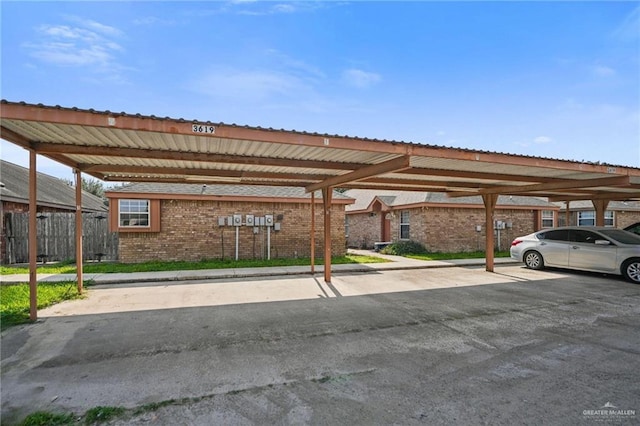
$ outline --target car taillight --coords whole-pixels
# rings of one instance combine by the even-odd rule
[[[519,244],[523,242],[523,240],[514,240],[511,244],[511,246],[517,246]]]

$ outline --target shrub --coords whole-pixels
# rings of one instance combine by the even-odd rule
[[[399,241],[391,244],[382,249],[381,253],[385,254],[402,256],[410,254],[422,254],[427,252],[426,248],[420,243],[416,241],[409,240],[407,241]]]

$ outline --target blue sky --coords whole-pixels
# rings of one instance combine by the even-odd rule
[[[637,2],[259,2],[5,2],[1,2],[1,97],[6,100],[172,117],[374,138],[640,167],[640,7]],[[27,151],[2,141],[2,158],[26,166]],[[73,175],[68,167],[39,159],[38,170],[69,179]]]

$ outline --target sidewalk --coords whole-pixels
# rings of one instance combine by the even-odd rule
[[[84,273],[84,281],[93,281],[95,285],[106,284],[175,281],[223,279],[275,276],[300,275],[311,275],[310,265],[305,266],[271,267],[197,270],[121,273]],[[331,266],[332,273],[355,273],[397,270],[454,267],[477,266],[485,266],[485,259],[462,259],[425,261],[407,258],[399,256],[385,255],[365,250],[350,250],[349,253],[381,257],[391,261],[386,263],[356,264],[343,264]],[[76,274],[37,274],[37,281],[43,283],[47,282],[76,281]],[[0,276],[2,283],[11,284],[29,282],[29,274],[16,274]],[[517,262],[509,258],[495,258],[495,264],[512,264]],[[323,264],[315,264],[315,274],[321,274],[325,271]]]

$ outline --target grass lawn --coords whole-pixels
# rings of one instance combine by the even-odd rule
[[[29,322],[29,310],[30,306],[29,293],[29,285],[25,283],[16,285],[0,285],[0,328],[3,330],[8,327],[18,324]],[[37,302],[38,310],[65,300],[77,299],[82,297],[77,290],[77,282],[73,281],[67,281],[58,283],[42,283],[38,284],[37,297]]]
[[[84,273],[117,273],[140,272],[167,271],[213,269],[258,267],[281,266],[303,266],[311,264],[309,258],[293,259],[249,260],[224,260],[214,259],[197,262],[169,261],[157,261],[132,264],[112,263],[108,262],[100,263],[88,263],[83,266]],[[37,272],[44,274],[71,274],[76,273],[75,263],[70,262],[63,263],[38,265]],[[355,255],[349,255],[332,258],[332,264],[367,263],[379,263],[388,261],[379,257]],[[0,266],[0,275],[21,274],[29,274],[29,267],[22,267]],[[322,265],[322,259],[317,259],[315,264]]]

